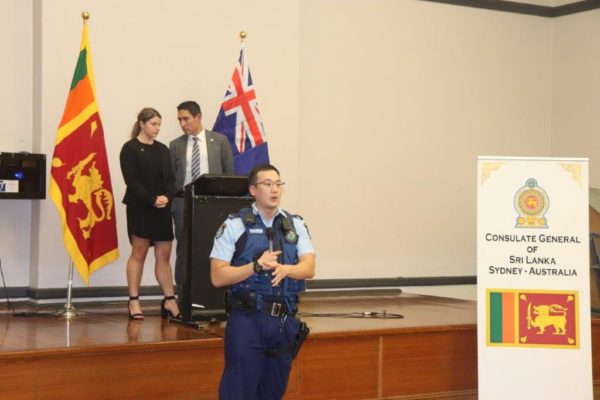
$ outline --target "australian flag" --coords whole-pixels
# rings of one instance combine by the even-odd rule
[[[213,130],[226,135],[230,142],[234,159],[234,173],[240,175],[247,175],[255,165],[269,163],[268,146],[263,125],[261,121],[259,109],[247,59],[242,45],[239,58],[215,123]]]

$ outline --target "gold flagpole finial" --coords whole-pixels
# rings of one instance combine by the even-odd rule
[[[242,42],[242,43],[246,41],[245,40],[247,36],[246,32],[245,31],[241,31],[239,35]]]
[[[85,21],[89,20],[90,16],[89,12],[85,11],[81,13],[81,16],[84,21]]]

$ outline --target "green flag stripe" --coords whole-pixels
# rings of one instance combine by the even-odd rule
[[[87,74],[87,65],[86,61],[87,53],[87,49],[84,49],[80,51],[76,67],[71,85],[70,90],[71,90],[83,79],[84,79]]]
[[[490,311],[489,309],[490,317],[490,342],[495,343],[502,343],[503,339],[502,334],[502,293],[496,293],[492,292],[490,295]]]

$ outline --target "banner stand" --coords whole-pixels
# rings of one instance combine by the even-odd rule
[[[561,400],[566,399],[593,400],[593,389],[590,296],[590,262],[589,163],[588,158],[497,157],[479,156],[478,160],[477,221],[478,397],[483,400],[534,399]]]

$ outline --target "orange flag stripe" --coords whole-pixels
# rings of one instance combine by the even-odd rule
[[[502,296],[502,304],[503,308],[502,313],[502,337],[504,343],[515,343],[515,299],[515,293],[511,292],[505,292]]]
[[[90,104],[94,102],[94,96],[88,76],[85,76],[70,92],[66,104],[62,119],[59,125],[61,127],[74,118],[86,108]]]

